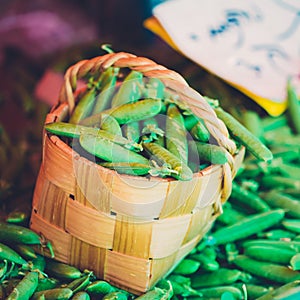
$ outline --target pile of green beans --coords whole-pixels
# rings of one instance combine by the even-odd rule
[[[49,133],[64,137],[69,145],[76,144],[76,150],[90,158],[91,153],[96,162],[104,167],[116,170],[117,172],[131,175],[148,176],[172,177],[178,180],[188,181],[192,179],[193,175],[210,164],[225,164],[230,159],[230,155],[225,148],[220,146],[207,128],[205,121],[197,116],[173,94],[166,89],[162,81],[156,78],[148,78],[140,72],[123,68],[110,67],[101,73],[100,78],[89,78],[86,89],[79,94],[74,109],[70,114],[69,119],[63,122],[46,123],[45,128]],[[214,108],[218,116],[228,128],[238,149],[242,144],[257,157],[265,162],[273,158],[271,151],[244,126],[219,106]],[[74,139],[79,141],[74,143]]]

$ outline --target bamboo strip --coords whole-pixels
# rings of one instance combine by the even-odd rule
[[[107,253],[104,274],[104,280],[111,282],[116,286],[122,288],[128,289],[131,291],[140,293],[146,291],[149,287],[149,278],[153,275],[150,273],[151,263],[153,261],[147,259],[139,258],[134,257],[113,251],[108,251]]]
[[[31,216],[30,224],[30,228],[34,231],[43,236],[46,240],[50,242],[53,248],[56,259],[62,262],[67,263],[69,262],[69,258],[71,251],[71,236],[67,233],[56,226],[51,224],[43,219],[41,216],[33,212]],[[39,248],[39,251],[47,256],[51,256],[48,250],[43,248]]]
[[[114,217],[109,217],[100,212],[85,206],[74,200],[70,198],[67,204],[66,212],[65,221],[66,230],[73,236],[80,240],[95,246],[107,249],[112,249],[113,244],[115,221]]]

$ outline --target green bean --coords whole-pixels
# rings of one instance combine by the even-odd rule
[[[196,274],[191,277],[191,286],[195,289],[219,286],[224,285],[229,285],[234,283],[241,279],[243,275],[241,271],[236,269],[220,268],[217,270],[212,272],[208,272],[201,274]]]
[[[193,259],[186,258],[179,262],[179,263],[175,268],[173,271],[174,274],[187,275],[195,273],[199,268],[201,264],[200,262],[194,259]]]
[[[23,278],[16,286],[6,299],[9,300],[29,300],[37,287],[38,283],[38,273],[33,271],[32,272],[28,272]]]
[[[112,100],[112,107],[116,107],[123,104],[135,102],[140,99],[142,93],[143,81],[143,74],[139,72],[132,70],[125,78],[116,94],[114,96]]]
[[[90,300],[90,296],[89,295],[87,292],[82,291],[80,292],[75,293],[71,299],[74,300]]]
[[[294,299],[298,299],[300,294],[300,280],[297,280],[290,282],[283,285],[273,290],[271,290],[267,293],[256,299],[259,300],[266,300],[283,299],[290,300]]]
[[[81,135],[79,139],[80,145],[88,152],[108,162],[118,162],[135,163],[139,163],[145,165],[149,164],[148,159],[139,154],[117,144],[107,139],[93,135],[88,134],[84,135]]]
[[[232,225],[221,228],[216,231],[211,234],[213,235],[208,236],[206,242],[207,244],[218,245],[224,244],[245,238],[250,236],[260,231],[267,229],[278,223],[283,219],[284,215],[284,211],[280,209],[272,210],[265,212],[251,215]]]
[[[174,155],[168,151],[168,150],[157,144],[153,143],[142,143],[143,148],[151,155],[151,159],[153,159],[159,163],[165,164],[170,166],[170,169],[175,172],[170,173],[173,177],[179,180],[191,180],[193,176],[193,173],[191,169],[179,159]]]
[[[251,191],[244,188],[235,181],[233,181],[232,184],[232,189],[231,196],[232,198],[237,200],[237,202],[247,206],[251,208],[256,212],[262,212],[270,210],[270,207],[268,201],[267,203],[257,194]]]
[[[15,243],[34,244],[41,244],[40,236],[36,233],[30,229],[19,225],[12,224],[0,222],[0,241],[3,242]]]
[[[183,117],[175,104],[170,104],[167,109],[166,128],[166,148],[177,157],[187,165],[188,159],[188,146],[184,121]]]
[[[296,280],[300,279],[300,273],[292,270],[285,266],[280,265],[272,263],[261,261],[256,260],[246,256],[247,255],[239,255],[232,261],[236,266],[249,273],[256,276],[280,283],[287,283]]]
[[[195,143],[199,157],[201,163],[202,160],[206,161],[204,162],[209,162],[215,164],[224,164],[229,161],[228,160],[228,156],[229,154],[225,148],[221,147],[218,145],[196,141],[189,141],[190,144]]]
[[[108,108],[112,99],[113,95],[114,94],[116,85],[118,72],[119,68],[113,68],[111,67],[104,71],[101,75],[103,74],[105,78],[99,80],[101,83],[102,89],[101,87],[100,93],[96,96],[95,103],[93,108],[92,115],[99,113]]]
[[[0,260],[7,260],[14,263],[21,265],[28,265],[27,261],[21,257],[18,253],[8,246],[4,244],[0,243]]]
[[[300,134],[300,108],[299,99],[296,92],[295,88],[292,83],[290,79],[289,78],[287,85],[287,114],[290,125],[295,134]]]
[[[75,106],[74,110],[71,115],[68,123],[77,124],[83,119],[90,115],[92,111],[95,102],[96,96],[96,91],[95,87],[92,88],[84,92],[84,93],[83,97],[82,95],[79,101]]]
[[[81,277],[82,275],[81,271],[75,267],[64,263],[53,260],[48,259],[46,262],[46,266],[45,271],[50,275],[56,278],[58,278],[68,280],[76,279]]]
[[[291,197],[279,192],[275,190],[269,190],[271,191],[261,193],[261,196],[265,202],[269,205],[274,208],[281,208],[285,210],[287,216],[295,217],[296,218],[300,218],[300,203],[298,200],[294,199]]]
[[[233,139],[237,140],[239,142],[246,147],[246,149],[250,151],[254,156],[260,160],[268,161],[272,160],[273,156],[272,152],[255,136],[251,132],[232,116],[221,108],[217,107],[215,111],[218,117],[224,122],[228,129]]]
[[[68,288],[56,288],[52,289],[42,291],[36,292],[35,292],[32,297],[31,300],[36,300],[41,299],[38,297],[44,296],[45,300],[67,300],[71,298],[73,294],[72,290]]]
[[[279,264],[288,265],[292,257],[297,253],[296,250],[290,249],[284,249],[276,247],[269,245],[270,246],[267,245],[263,246],[250,246],[245,248],[244,253],[246,255],[257,260],[275,263],[275,264]]]
[[[108,294],[115,291],[115,287],[114,287],[109,283],[107,281],[101,280],[96,280],[88,285],[85,290],[87,292],[90,294],[94,295],[103,294]]]
[[[300,233],[300,219],[289,219],[285,218],[281,223],[285,229],[289,230],[296,233]]]

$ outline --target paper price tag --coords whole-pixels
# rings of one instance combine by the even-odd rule
[[[300,0],[250,0],[246,1],[234,0],[223,1],[219,0],[202,1],[196,0],[169,0],[155,7],[152,12],[154,16],[180,52],[209,71],[222,78],[252,98],[266,110],[270,115],[279,115],[286,109],[286,86],[288,77],[291,77],[300,94]]]

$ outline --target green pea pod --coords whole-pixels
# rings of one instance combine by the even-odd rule
[[[229,161],[228,160],[228,156],[229,154],[225,148],[219,146],[214,144],[206,143],[195,141],[191,141],[188,143],[195,143],[197,150],[199,156],[200,162],[204,160],[205,162],[209,162],[213,164],[224,164]]]
[[[263,139],[263,128],[261,118],[255,111],[247,110],[243,112],[242,118],[242,122],[245,127],[255,136],[259,138],[258,139],[262,141]]]
[[[68,288],[56,288],[52,289],[42,291],[36,292],[35,292],[32,297],[31,300],[37,300],[41,298],[39,297],[43,297],[47,300],[67,300],[71,298],[73,294],[72,290]]]
[[[18,253],[11,248],[4,244],[0,243],[0,260],[7,260],[14,263],[21,265],[28,265],[27,261],[22,258]]]
[[[84,291],[80,291],[82,292],[77,292],[77,293],[73,295],[72,300],[90,300],[90,297],[88,293]]]
[[[252,246],[271,246],[276,247],[282,249],[293,249],[297,251],[300,251],[300,242],[298,241],[293,241],[279,240],[277,241],[265,239],[254,239],[252,240],[248,240],[244,242],[243,242],[242,246],[245,248]]]
[[[177,265],[173,271],[174,274],[187,275],[189,275],[195,273],[199,268],[201,264],[200,262],[194,259],[185,258]]]
[[[106,281],[102,280],[96,280],[88,285],[85,290],[85,291],[89,293],[89,294],[96,295],[100,294],[105,295],[115,291],[116,289],[111,284]]]
[[[256,284],[250,283],[235,283],[234,285],[240,289],[241,290],[244,288],[246,291],[247,298],[244,299],[254,300],[266,294],[271,290],[267,288],[267,287]]]
[[[250,246],[246,248],[245,247],[244,254],[246,255],[257,260],[275,263],[277,264],[288,265],[292,257],[297,253],[296,250],[290,249],[283,249],[276,247],[270,246],[264,245],[266,246]]]
[[[36,269],[42,272],[44,272],[46,264],[46,262],[45,257],[41,255],[37,255],[35,259],[34,257],[31,261],[31,268],[32,270]]]
[[[295,270],[299,271],[300,269],[300,253],[295,253],[297,254],[294,254],[291,258],[289,262],[292,269]]]
[[[193,176],[193,173],[191,169],[173,154],[169,151],[163,147],[155,143],[142,143],[143,148],[148,152],[151,157],[151,159],[158,161],[157,162],[162,164],[169,165],[171,170],[172,170],[171,176],[179,180],[188,181],[186,180],[191,180]]]
[[[229,206],[229,202],[227,202],[223,207],[223,213],[218,217],[217,221],[223,223],[221,224],[230,225],[235,224],[235,223],[240,221],[246,217],[246,215],[240,212],[234,208],[230,205]]]
[[[234,269],[223,268],[219,268],[218,270],[201,274],[195,274],[195,275],[191,277],[192,286],[194,289],[205,288],[215,286],[228,285],[232,284],[236,282],[242,278],[242,273],[240,270]]]
[[[274,229],[267,231],[258,233],[257,236],[259,238],[266,238],[272,240],[282,240],[287,239],[285,240],[294,239],[296,236],[296,234],[287,230],[281,229]]]
[[[206,244],[219,245],[224,244],[245,238],[271,227],[279,223],[283,219],[284,215],[284,210],[280,209],[272,210],[265,212],[251,215],[232,225],[220,228],[207,237]]]
[[[212,259],[208,257],[202,253],[197,253],[192,255],[191,254],[190,258],[196,261],[198,261],[201,265],[201,269],[209,271],[214,271],[218,269],[219,269],[220,266],[218,262],[214,259]]]
[[[289,188],[300,189],[300,180],[283,176],[270,174],[271,175],[264,175],[261,179],[261,184],[264,188],[268,189],[277,188]]]
[[[240,254],[232,261],[236,266],[249,273],[253,275],[267,279],[276,282],[283,284],[288,283],[292,281],[300,279],[300,273],[291,269],[286,266],[276,264],[263,261],[259,261],[251,258],[245,255]]]
[[[46,265],[45,270],[47,274],[56,278],[65,279],[76,279],[81,277],[82,275],[81,271],[75,267],[64,263],[53,260],[47,259],[46,261]]]
[[[127,300],[128,298],[126,293],[119,291],[115,291],[105,295],[102,299],[103,300]]]
[[[268,161],[272,160],[273,156],[272,152],[254,135],[244,126],[231,115],[223,110],[221,107],[216,107],[215,111],[218,117],[224,122],[228,129],[233,139],[237,140],[239,142],[246,147],[246,149],[250,151],[255,157],[261,160]]]
[[[261,196],[265,202],[269,205],[274,208],[280,208],[285,210],[287,216],[295,217],[296,218],[300,218],[300,201],[289,196],[279,192],[275,190],[270,190],[270,191],[262,193],[261,192]]]
[[[300,134],[300,108],[299,99],[298,97],[295,89],[291,82],[289,78],[287,85],[287,114],[289,122],[295,134]]]
[[[149,163],[147,164],[135,163],[119,162],[113,163],[115,162],[106,162],[104,163],[99,163],[99,165],[116,171],[121,174],[133,175],[138,175],[140,176],[149,174],[149,172],[152,168]]]
[[[71,115],[69,121],[69,122],[73,124],[77,124],[83,119],[87,117],[91,114],[95,102],[96,96],[96,91],[95,87],[92,88],[84,92],[84,95],[83,95],[75,106],[74,110]]]
[[[47,290],[52,290],[50,289],[58,288],[60,284],[59,280],[55,278],[45,277],[40,279],[39,280],[38,285],[35,291],[36,292]]]
[[[88,134],[86,135],[81,135],[79,139],[80,144],[85,150],[99,158],[100,158],[108,162],[112,162],[139,163],[144,165],[148,165],[148,159],[137,153],[127,149],[111,141],[98,136]]]
[[[300,233],[300,220],[298,219],[289,219],[285,218],[281,223],[285,229],[289,230],[296,233]]]
[[[141,135],[140,130],[140,125],[138,121],[133,121],[135,122],[130,122],[124,125],[122,129],[124,130],[124,136],[129,140],[135,143],[137,143],[139,140]]]
[[[23,278],[16,286],[6,299],[7,300],[29,300],[35,291],[37,287],[38,283],[38,273],[33,271],[32,272],[28,272]]]
[[[105,113],[109,114],[117,120],[119,124],[125,124],[129,122],[138,121],[155,116],[161,111],[162,101],[159,99],[144,99],[133,103],[129,103],[117,106],[112,108],[105,111]]]
[[[233,286],[227,285],[229,286],[218,286],[203,288],[197,289],[197,290],[201,295],[201,297],[206,298],[219,298],[226,292],[230,292],[234,297],[232,298],[236,300],[239,299],[243,299],[243,294],[239,288]]]
[[[157,141],[159,138],[164,136],[164,132],[159,126],[158,121],[155,117],[151,117],[144,120],[143,121],[143,127],[141,132],[144,136],[142,138],[144,142],[148,142]]]
[[[14,250],[20,254],[23,258],[30,260],[37,258],[37,256],[33,248],[30,246],[26,244],[16,244],[12,246]]]
[[[132,70],[125,78],[120,87],[118,91],[115,95],[112,100],[112,107],[116,107],[122,104],[135,102],[139,100],[141,96],[143,84],[143,74],[139,72]]]
[[[93,108],[92,115],[99,113],[106,109],[110,106],[113,95],[115,91],[117,80],[117,79],[119,68],[113,68],[111,67],[104,71],[101,75],[99,81],[101,86],[100,89],[100,93],[96,96],[95,103]]]
[[[0,222],[0,241],[3,242],[15,243],[34,244],[41,244],[40,236],[36,233],[30,229],[22,226],[13,224]]]
[[[273,289],[261,296],[255,299],[258,300],[265,300],[284,299],[288,300],[298,299],[300,296],[300,280],[296,280],[291,282],[290,282],[283,285],[275,289]]]
[[[92,272],[89,272],[89,273],[79,278],[75,279],[66,286],[66,287],[71,289],[74,292],[72,293],[76,293],[85,289],[90,283],[90,279],[92,275]]]
[[[154,289],[149,291],[142,295],[136,298],[136,300],[166,300],[171,299],[171,298],[173,294],[172,290],[167,290],[158,288],[154,288]]]
[[[262,212],[270,210],[270,206],[258,194],[247,189],[238,184],[237,182],[233,181],[232,186],[232,188],[231,197],[236,200],[239,204],[244,205],[252,209],[256,212]]]
[[[169,151],[175,155],[187,165],[188,159],[188,147],[187,136],[185,127],[184,123],[184,119],[179,110],[175,104],[170,104],[167,109],[166,128],[166,133],[165,131],[166,139],[166,147]]]
[[[165,87],[161,80],[157,78],[149,78],[148,81],[143,89],[142,93],[142,97],[145,98],[159,99],[163,99],[164,93],[164,89]]]

